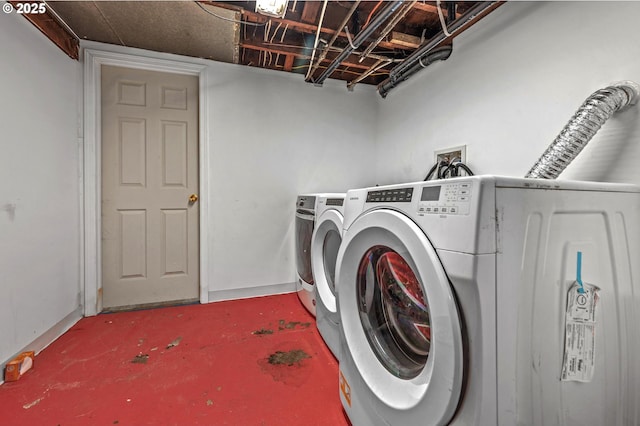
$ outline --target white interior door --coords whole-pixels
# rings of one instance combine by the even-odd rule
[[[104,308],[125,307],[199,299],[199,294],[198,151],[198,80],[196,76],[182,75],[103,65],[101,97],[102,119],[101,191],[102,211],[102,276]]]

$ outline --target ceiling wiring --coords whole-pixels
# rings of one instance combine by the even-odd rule
[[[329,41],[324,47],[319,56],[316,62],[313,66],[309,74],[312,77],[314,73],[325,58],[330,49],[333,47],[340,33],[337,30]],[[348,35],[348,28],[347,24],[352,18],[358,7],[361,1],[362,0],[355,0],[351,7],[343,19],[341,23],[337,28],[339,29],[344,27]]]
[[[325,79],[329,77],[345,81],[349,89],[360,83],[387,87],[392,79],[396,82],[399,72],[411,65],[411,69],[428,67],[434,61],[426,55],[416,56],[417,51],[422,51],[425,44],[432,45],[432,39],[438,37],[439,32],[446,38],[454,38],[460,31],[455,8],[461,3],[442,0],[427,1],[421,0],[392,1],[386,0],[323,0],[310,7],[311,3],[291,0],[286,10],[286,18],[263,18],[259,13],[249,9],[234,7],[233,2],[195,2],[204,12],[223,20],[246,25],[240,29],[241,62],[252,61],[258,66],[290,72],[295,71],[304,75],[307,82],[320,86]],[[242,15],[238,20],[227,18],[206,5],[232,8]],[[473,2],[469,6],[464,4],[462,17],[466,17],[482,3],[500,3],[500,2]],[[298,62],[293,66],[294,61],[304,61],[305,65],[301,66]],[[250,25],[254,31],[247,30]]]
[[[443,13],[441,4],[441,0],[437,0],[437,8],[439,19],[441,24],[442,30],[445,35],[445,36],[449,37],[452,35],[448,30],[446,22]]]
[[[324,0],[323,5],[318,24],[317,29],[316,35],[312,51],[311,59],[308,66],[308,70],[306,74],[305,80],[309,79],[313,66],[314,62],[314,58],[316,53],[316,49],[318,48],[318,43],[325,14],[327,5],[329,0]]]
[[[354,45],[352,37],[349,31],[348,26],[345,26],[344,29],[350,46],[354,49],[358,48],[356,47],[358,46]]]
[[[271,44],[273,41],[273,40],[276,36],[278,31],[281,27],[282,23],[280,22],[276,28],[274,32],[269,41]]]
[[[369,45],[360,55],[359,62],[362,62],[367,56],[370,53],[379,45],[395,27],[412,9],[417,0],[413,0],[404,4],[398,12],[392,17],[385,27],[381,31],[380,35],[372,42]]]
[[[366,71],[360,74],[360,76],[355,79],[347,84],[348,89],[353,89],[353,87],[368,76],[375,75],[374,73],[380,69],[392,63],[391,61],[385,61],[380,59],[371,67]]]
[[[346,68],[344,69],[338,69],[339,72],[343,73],[347,73],[357,75],[361,75],[361,72],[357,71],[354,71]],[[298,66],[292,67],[292,70],[296,70],[303,69],[307,68],[307,65],[300,65]],[[389,74],[387,73],[374,73],[369,75],[370,76],[385,76]],[[329,67],[327,66],[319,66],[318,69],[326,69]]]
[[[79,56],[82,40],[101,42],[210,60],[291,72],[293,67],[304,64],[312,68],[293,70],[305,77],[305,82],[320,86],[328,78],[344,81],[348,88],[357,83],[374,86],[383,97],[391,89],[437,60],[446,60],[442,51],[437,57],[430,54],[446,44],[451,44],[455,38],[506,2],[502,0],[477,1],[435,0],[287,0],[274,15],[254,1],[210,0],[131,2],[74,2],[42,0],[46,14],[64,34],[57,36],[55,43],[70,56]],[[170,19],[158,25],[159,17]],[[131,16],[135,16],[135,25],[131,26]]]
[[[269,39],[269,35],[271,28],[271,24],[272,24],[271,20],[270,20],[266,22],[266,23],[263,35],[263,39],[266,43]]]
[[[380,0],[374,7],[371,11],[362,27],[363,30],[369,23],[372,17],[375,12],[384,1],[385,0]]]
[[[394,58],[373,53],[368,54],[369,59],[382,60],[395,63],[400,63],[404,60],[401,58]],[[300,47],[298,45],[277,43],[271,43],[270,47],[291,48],[295,49]],[[339,52],[343,49],[334,46],[329,47],[324,47],[330,51]],[[289,54],[293,54],[301,58],[307,59],[311,56],[306,56],[298,54],[292,52]],[[360,51],[356,50],[352,54],[356,55],[360,54]]]
[[[268,21],[264,23],[253,23],[240,20],[231,19],[226,17],[221,16],[205,8],[199,1],[195,0],[194,3],[205,12],[213,16],[225,21],[258,27],[265,26],[266,24],[271,22],[271,20]]]

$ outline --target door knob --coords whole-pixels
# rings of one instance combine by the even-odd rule
[[[198,196],[195,194],[191,194],[189,197],[189,201],[193,203],[197,201],[198,200]]]

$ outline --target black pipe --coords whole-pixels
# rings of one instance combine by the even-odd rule
[[[455,1],[452,1],[447,3],[447,16],[445,20],[447,24],[447,25],[454,21],[455,19],[456,4]]]
[[[391,16],[404,1],[405,0],[400,0],[391,3],[377,15],[375,19],[360,32],[355,38],[352,43],[344,49],[342,51],[319,77],[312,82],[317,85],[321,85],[350,54],[354,51],[379,27]],[[338,29],[339,31],[343,29]]]
[[[378,86],[380,93],[383,98],[387,95],[389,90],[396,86],[418,70],[422,68],[419,64],[419,62],[423,57],[449,37],[442,32],[440,32],[423,46],[419,48],[410,55],[401,63],[391,70],[389,77]],[[463,16],[448,25],[448,33],[453,34],[486,10],[497,3],[497,1],[491,1],[487,2],[480,2],[467,11]],[[418,64],[418,68],[416,68],[416,64]]]
[[[388,79],[379,85],[378,90],[380,95],[385,98],[389,91],[404,81],[423,68],[437,61],[442,61],[449,58],[453,49],[452,45],[447,45],[427,53],[424,58],[419,58],[415,65],[405,71],[400,78],[394,80]]]

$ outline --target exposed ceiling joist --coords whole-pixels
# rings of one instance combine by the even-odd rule
[[[300,52],[296,47],[282,46],[276,46],[268,43],[264,43],[257,41],[253,41],[251,42],[244,42],[240,45],[253,50],[264,51],[274,54],[278,54],[303,59],[311,59],[310,55]],[[361,63],[357,61],[343,61],[343,65],[347,67],[363,70],[368,70],[372,66],[365,63]],[[337,56],[336,52],[330,52],[327,56],[326,61],[330,62]]]
[[[414,5],[414,9],[429,13],[438,14],[438,9],[437,5],[420,2],[418,2]],[[463,15],[461,14],[463,13],[456,12],[456,16],[455,17],[456,19]]]
[[[43,6],[44,13],[20,13],[29,21],[70,57],[77,60],[79,57],[79,39],[60,23],[54,16],[54,12],[47,9],[44,3],[39,3]],[[8,1],[15,9],[19,7],[24,7],[21,1]],[[38,3],[33,4],[38,5]]]
[[[415,49],[419,47],[422,41],[420,37],[394,31],[391,34],[389,41],[393,44],[400,46],[407,47],[405,48]]]
[[[390,77],[396,77],[394,70],[409,60],[413,60],[415,53],[426,46],[433,46],[433,42],[442,32],[444,23],[453,26],[480,2],[472,1],[450,2],[429,2],[410,0],[398,1],[402,4],[390,13],[382,15],[392,2],[343,0],[313,1],[290,1],[282,19],[257,13],[255,1],[87,1],[47,1],[47,7],[60,17],[61,27],[66,26],[81,39],[234,63],[289,72],[310,74],[308,81],[319,81],[328,71],[328,78],[344,80],[351,89],[355,84],[379,85]],[[56,30],[44,31],[45,26],[55,26],[55,19],[34,16],[34,23],[72,57],[77,57],[77,39],[58,30],[58,36],[52,36]],[[454,36],[445,41],[450,44]],[[367,31],[375,23],[373,31]]]
[[[247,10],[241,10],[243,16],[247,22],[265,24],[270,21],[275,25],[281,24],[283,26],[288,26],[289,29],[301,32],[307,34],[315,34],[317,30],[317,26],[316,25],[285,18],[277,18],[265,16],[258,13]],[[348,39],[347,33],[343,30],[339,31],[328,24],[321,28],[320,32],[324,35],[332,36],[336,34],[344,40]],[[397,48],[402,46],[390,41],[383,41],[379,43],[380,48],[391,49]],[[226,3],[213,1],[205,1],[204,3],[234,10],[238,10],[237,7],[230,8]]]

